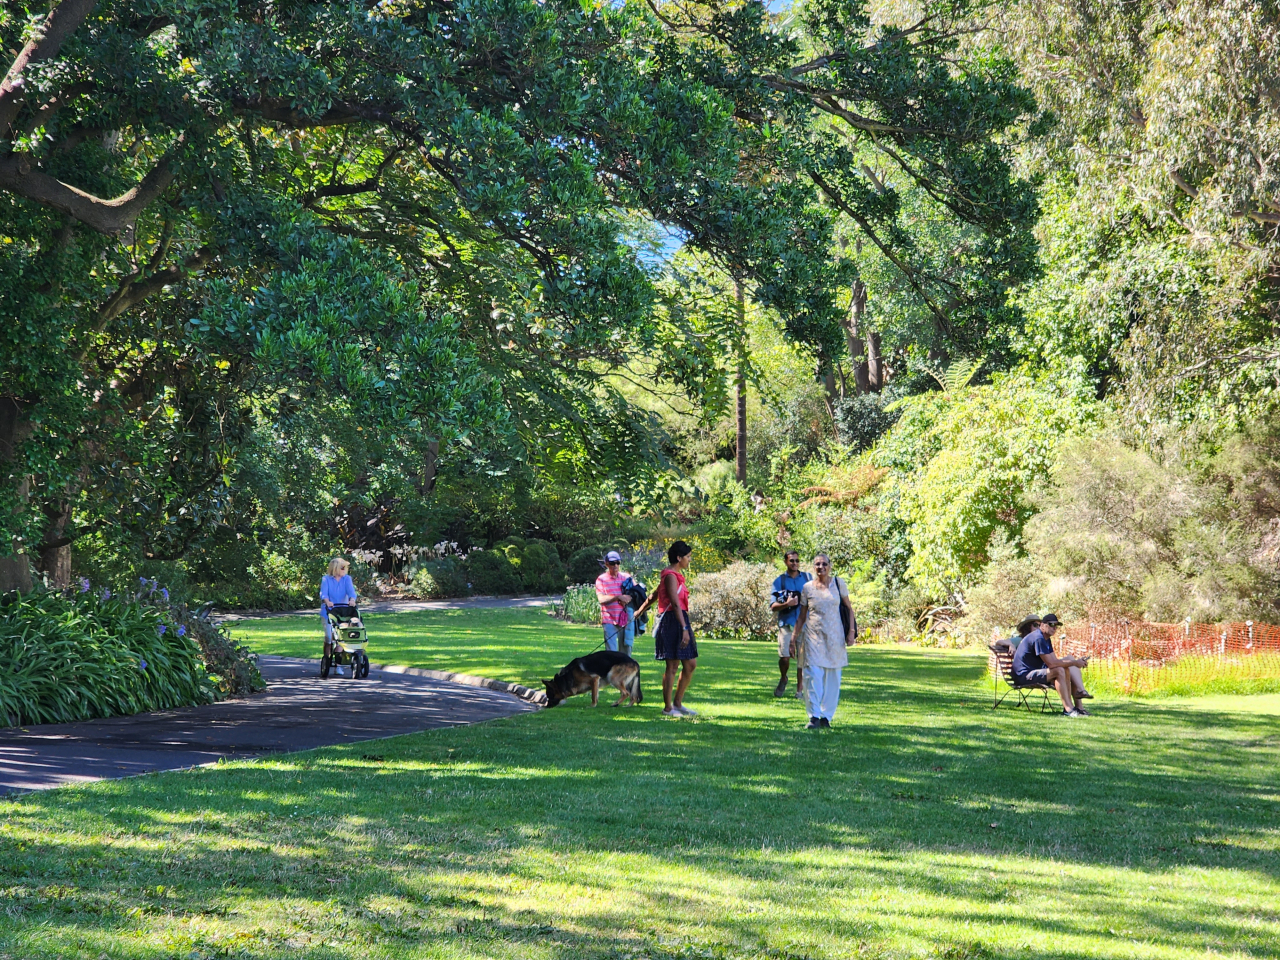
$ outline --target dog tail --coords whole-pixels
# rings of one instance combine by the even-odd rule
[[[643,700],[640,682],[640,673],[638,665],[628,685],[629,689],[629,693],[634,703],[640,704]]]

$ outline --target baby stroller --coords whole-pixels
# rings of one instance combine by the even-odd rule
[[[320,671],[321,678],[328,678],[331,669],[341,665],[350,667],[350,678],[367,678],[369,674],[369,661],[365,648],[367,641],[366,631],[356,607],[347,605],[336,605],[327,612],[333,638],[329,652],[322,657]]]

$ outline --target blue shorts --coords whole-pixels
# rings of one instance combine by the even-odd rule
[[[1014,677],[1015,685],[1019,686],[1040,685],[1049,685],[1048,669],[1044,668],[1029,671],[1024,675]]]
[[[635,619],[631,618],[626,626],[622,627],[612,624],[603,624],[605,645],[608,650],[618,652],[620,636],[623,645],[627,648],[625,652],[630,653],[630,649],[633,645],[635,634]]]

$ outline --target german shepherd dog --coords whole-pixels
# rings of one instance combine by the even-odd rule
[[[622,696],[613,706],[618,706],[629,700],[634,705],[642,702],[638,662],[620,652],[603,650],[574,660],[563,668],[552,679],[543,679],[549,707],[553,707],[569,697],[590,691],[593,707],[598,705],[598,698],[602,681],[617,688]]]

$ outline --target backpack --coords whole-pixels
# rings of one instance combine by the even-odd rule
[[[628,576],[621,586],[621,592],[633,598],[629,610],[633,611],[639,608],[646,600],[648,595],[645,584]],[[647,613],[635,620],[636,626],[635,634],[643,634],[647,626],[648,615]]]
[[[837,588],[838,602],[844,636],[848,637],[850,633],[850,622],[852,616],[852,635],[855,640],[858,638],[859,630],[855,613],[851,613],[851,602],[847,604],[843,602],[847,595],[847,589],[843,589],[838,577],[834,577]]]

